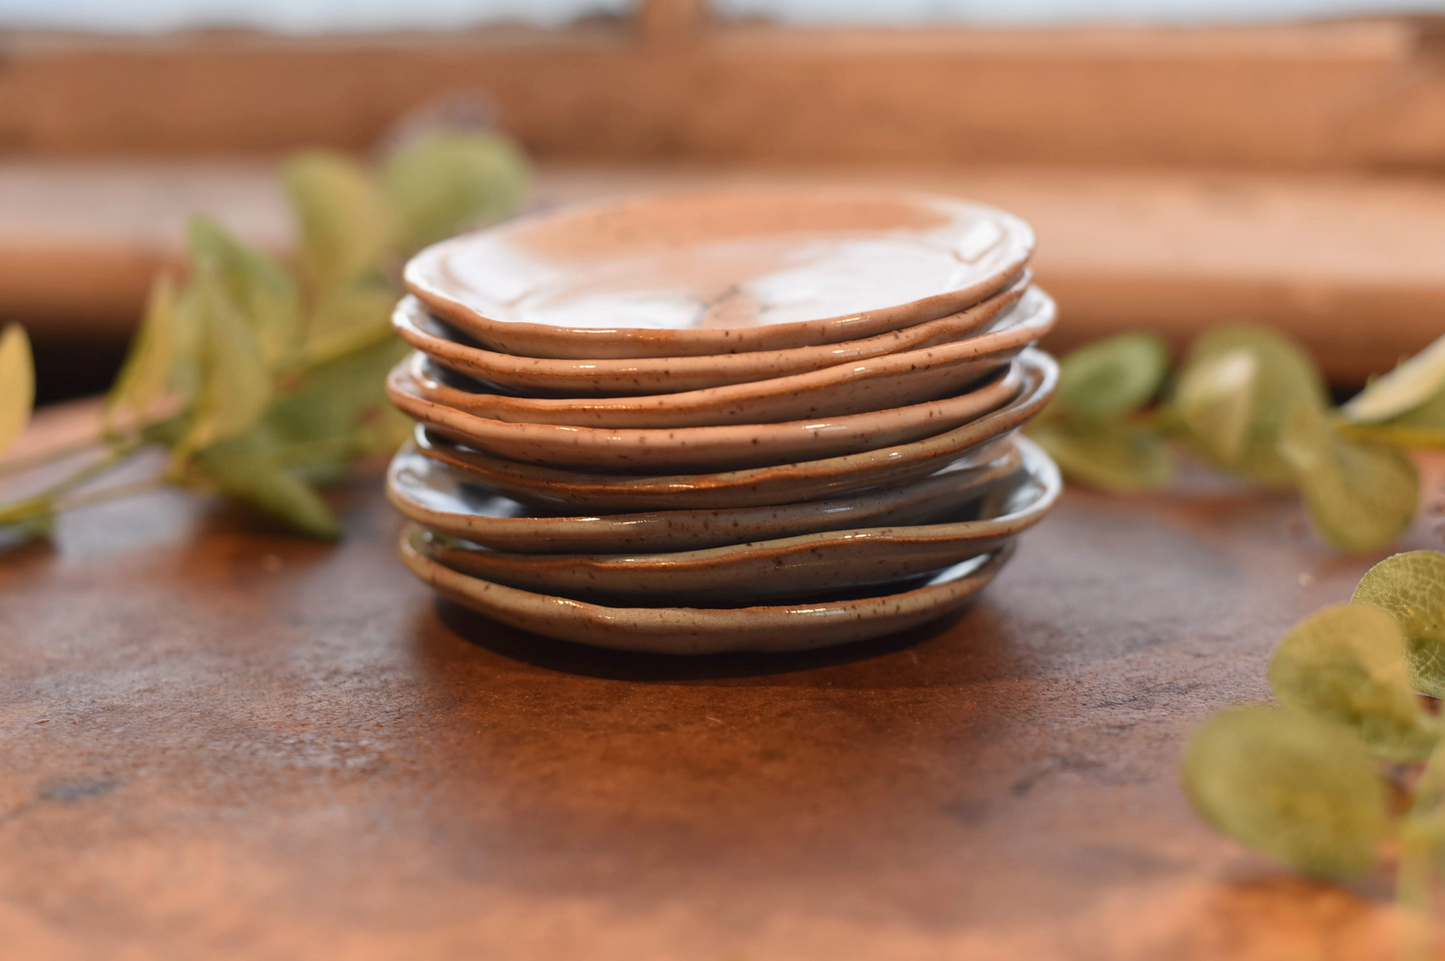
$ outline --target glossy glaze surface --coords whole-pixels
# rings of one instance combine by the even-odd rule
[[[1019,467],[1020,457],[1013,441],[1003,441],[993,458],[979,463],[963,458],[923,480],[807,503],[714,510],[673,510],[618,514],[538,516],[538,510],[486,487],[469,482],[467,471],[425,456],[409,445],[393,458],[387,477],[387,496],[400,513],[426,527],[499,550],[526,553],[656,551],[697,549],[822,531],[896,524],[921,524],[939,521],[1002,482]]]
[[[508,422],[479,417],[427,400],[402,364],[393,371],[387,382],[388,396],[403,413],[446,436],[491,453],[536,464],[650,473],[668,469],[727,470],[787,463],[803,452],[815,458],[841,456],[921,439],[958,428],[1016,399],[1023,385],[1022,369],[1015,361],[998,377],[957,395],[932,402],[850,415],[773,423],[656,429],[598,428]]]
[[[582,472],[542,467],[467,449],[419,428],[416,445],[425,455],[456,465],[481,482],[524,502],[567,510],[578,508],[613,511],[662,510],[764,506],[819,499],[878,486],[898,484],[925,477],[961,457],[977,455],[986,459],[995,456],[985,448],[1020,428],[1044,407],[1054,392],[1058,376],[1057,364],[1042,351],[1028,350],[1016,360],[1024,372],[1024,387],[1017,400],[960,428],[920,441],[844,456],[732,471],[651,476]]]
[[[895,594],[841,601],[731,608],[653,607],[611,607],[512,588],[459,573],[422,555],[410,542],[414,528],[402,532],[400,558],[415,575],[439,594],[506,625],[546,637],[617,650],[686,655],[698,655],[737,651],[779,652],[808,650],[878,637],[937,620],[958,610],[992,580],[1011,554],[1010,547],[963,563],[933,578],[929,584]]]
[[[971,509],[945,523],[862,528],[809,534],[698,550],[644,554],[525,554],[493,550],[443,535],[420,532],[413,545],[433,560],[472,576],[518,588],[582,599],[615,598],[637,603],[695,604],[712,607],[748,605],[764,599],[833,599],[853,589],[889,584],[940,570],[997,548],[1041,519],[1054,504],[1063,485],[1057,469],[1039,447],[1026,441],[1021,443],[1024,465],[1003,489],[996,490]]]
[[[484,349],[453,327],[431,316],[415,296],[403,298],[393,315],[393,326],[402,338],[449,369],[518,393],[573,397],[641,395],[671,391],[689,391],[799,373],[952,341],[975,335],[995,325],[1021,298],[1031,279],[1027,270],[1020,278],[1001,292],[961,312],[854,341],[784,349],[681,357],[609,358],[544,358],[520,356]]]
[[[509,422],[616,428],[681,428],[776,422],[850,415],[916,404],[951,396],[989,376],[1052,329],[1055,313],[1053,302],[1041,291],[1032,288],[1017,308],[987,333],[948,344],[911,350],[862,361],[850,362],[815,371],[702,390],[616,398],[538,398],[513,396],[449,372],[421,353],[413,354],[406,369],[423,399],[482,417]]]
[[[443,242],[420,252],[405,268],[406,285],[433,311],[492,349],[525,356],[587,358],[689,355],[797,347],[856,339],[954,313],[995,293],[1026,265],[1034,243],[1028,225],[998,210],[943,197],[887,190],[757,187],[643,196],[558,209]]]

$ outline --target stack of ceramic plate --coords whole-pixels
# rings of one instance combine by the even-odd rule
[[[1058,376],[1053,360],[1032,346],[1054,323],[1053,302],[1030,282],[1031,230],[1001,211],[945,198],[869,190],[736,189],[623,200],[551,211],[436,245],[412,259],[394,325],[417,350],[393,371],[388,386],[394,404],[418,422],[415,441],[396,456],[387,481],[391,501],[410,519],[401,552],[410,569],[442,594],[519,629],[593,645],[647,651],[793,650],[861,640],[929,622],[957,611],[995,575],[1010,554],[1012,539],[1048,511],[1061,486],[1055,465],[1017,431],[1048,402]]]

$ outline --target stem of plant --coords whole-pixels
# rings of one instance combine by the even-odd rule
[[[112,447],[106,455],[82,467],[74,473],[37,493],[10,504],[0,505],[0,525],[19,523],[65,509],[58,505],[57,499],[117,466],[137,451],[141,445],[138,441],[129,441]]]

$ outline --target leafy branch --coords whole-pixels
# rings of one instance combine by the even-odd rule
[[[1402,944],[1404,957],[1437,957],[1436,920],[1445,891],[1445,746],[1437,699],[1445,694],[1445,553],[1417,551],[1392,556],[1373,567],[1360,581],[1349,604],[1325,608],[1297,624],[1275,648],[1268,667],[1268,683],[1281,708],[1258,705],[1233,708],[1206,721],[1193,735],[1184,760],[1185,787],[1196,808],[1218,829],[1252,847],[1314,875],[1339,879],[1393,867],[1398,897],[1409,921]]]
[[[238,241],[208,217],[193,217],[188,230],[188,268],[184,280],[158,277],[128,356],[105,402],[102,435],[86,447],[0,466],[3,476],[50,469],[86,450],[93,453],[81,467],[22,500],[0,504],[0,526],[43,537],[57,512],[163,483],[217,491],[258,508],[306,534],[331,538],[339,532],[337,520],[314,486],[340,478],[358,456],[391,451],[405,438],[409,424],[384,399],[384,375],[406,350],[390,329],[389,316],[399,294],[398,273],[406,255],[472,224],[496,220],[516,209],[526,184],[525,160],[510,141],[488,134],[447,130],[404,145],[375,174],[343,155],[313,150],[293,157],[283,167],[282,182],[300,234],[294,268]],[[34,403],[34,362],[23,328],[11,324],[0,336],[0,454],[22,432]],[[89,485],[149,446],[169,452],[162,476],[95,489]]]
[[[1179,447],[1227,473],[1267,488],[1297,488],[1316,528],[1329,543],[1342,550],[1361,551],[1388,545],[1409,527],[1418,503],[1418,477],[1405,448],[1445,445],[1445,337],[1371,384],[1342,408],[1332,408],[1322,376],[1306,353],[1285,336],[1266,328],[1240,325],[1214,328],[1197,339],[1172,379],[1165,345],[1154,335],[1133,332],[1091,344],[1063,358],[1058,393],[1030,430],[1072,480],[1109,491],[1138,491],[1166,487],[1175,476]]]

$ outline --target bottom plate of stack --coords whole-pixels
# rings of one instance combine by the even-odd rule
[[[444,596],[508,625],[546,636],[603,647],[644,652],[702,654],[735,651],[794,651],[865,640],[935,621],[957,612],[995,576],[1012,552],[1013,538],[1045,515],[1062,489],[1057,467],[1026,437],[1003,437],[967,461],[952,463],[910,488],[854,495],[865,506],[853,524],[900,518],[931,521],[848,528],[850,512],[781,507],[776,518],[762,518],[749,509],[708,511],[706,530],[726,530],[735,523],[751,533],[784,535],[682,550],[699,524],[698,511],[663,511],[612,517],[562,517],[512,500],[456,467],[409,448],[397,456],[387,483],[393,503],[413,520],[402,535],[401,556],[413,573]],[[562,552],[590,545],[614,552]],[[556,536],[576,529],[571,542]]]

